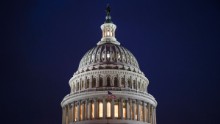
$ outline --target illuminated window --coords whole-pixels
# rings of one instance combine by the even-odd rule
[[[114,117],[117,118],[118,118],[118,117],[119,113],[118,115],[119,109],[118,100],[115,100],[114,109]]]
[[[103,116],[103,103],[101,102],[99,102],[99,118],[102,118]]]
[[[123,104],[123,118],[126,118],[126,101],[124,99]]]
[[[107,102],[107,117],[111,117],[111,103],[109,102]]]
[[[137,120],[137,104],[136,103],[132,104],[134,105],[134,119]]]
[[[80,120],[83,120],[83,113],[84,115],[83,110],[83,104],[84,106],[83,102],[80,106]]]
[[[75,112],[75,116],[74,120],[77,121],[78,119],[78,110],[77,103],[75,103],[75,104],[74,108],[75,106],[74,112],[75,110],[74,114]]]
[[[110,36],[110,33],[108,29],[107,34],[107,36]]]
[[[95,116],[93,115],[95,115],[95,111],[94,108],[95,110],[94,102],[92,102],[91,109],[91,117],[93,120]]]
[[[107,58],[109,59],[110,58],[110,54],[108,52],[107,54]]]

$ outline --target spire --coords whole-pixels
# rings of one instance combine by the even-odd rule
[[[110,5],[108,3],[105,11],[106,11],[106,19],[105,23],[112,23],[110,14],[111,10]]]
[[[104,24],[101,25],[102,32],[102,36],[101,40],[96,44],[99,45],[107,43],[110,43],[118,45],[120,45],[120,44],[115,37],[115,31],[117,26],[111,21],[110,11],[111,11],[109,4],[108,3],[105,12],[106,10],[106,19],[104,23]]]

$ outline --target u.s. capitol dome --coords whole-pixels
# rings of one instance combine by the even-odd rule
[[[148,90],[147,90],[149,83],[148,79],[140,69],[137,61],[133,54],[128,50],[120,45],[115,36],[116,25],[112,22],[110,14],[110,7],[108,6],[106,10],[107,15],[104,24],[101,25],[102,33],[102,37],[95,47],[89,50],[82,58],[79,65],[78,70],[74,73],[73,77],[69,81],[69,83],[71,90],[70,94],[66,95],[61,103],[62,109],[62,124],[156,124],[156,109],[157,103],[154,97],[148,93]]]

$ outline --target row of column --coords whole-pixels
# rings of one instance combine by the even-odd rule
[[[121,119],[134,120],[146,122],[153,124],[156,124],[156,108],[152,105],[148,103],[141,101],[130,99],[125,100],[123,99],[116,99],[118,100],[110,99],[93,99],[91,100],[83,100],[75,102],[74,102],[63,107],[62,122],[62,124],[68,124],[71,122],[87,120],[100,119],[109,119],[107,118],[116,119]]]
[[[94,88],[106,86],[107,86],[107,77],[106,79],[101,77],[102,78],[94,78],[86,79],[81,82],[77,82],[72,84],[71,88],[71,92],[75,92],[87,89],[88,88]],[[146,85],[144,85],[144,83],[140,81],[140,82],[136,80],[133,80],[129,79],[125,80],[125,78],[120,78],[116,77],[116,80],[118,81],[115,82],[115,80],[114,78],[109,80],[112,88],[114,86],[117,87],[131,88],[132,89],[141,91],[145,91],[146,87]],[[103,84],[100,86],[100,81]],[[115,86],[115,84],[116,82],[118,84]]]

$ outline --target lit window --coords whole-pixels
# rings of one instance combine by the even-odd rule
[[[118,114],[119,110],[118,105],[119,107],[118,102],[119,101],[115,101],[114,110],[114,117],[117,118],[118,118]]]
[[[118,59],[120,59],[120,54],[118,54]]]
[[[108,30],[107,32],[107,36],[110,36],[110,32]]]
[[[123,118],[126,118],[126,101],[123,101]]]
[[[110,58],[110,54],[108,52],[107,54],[107,58]]]
[[[103,116],[103,103],[101,102],[99,102],[99,118],[102,118]]]
[[[94,110],[95,112],[94,107],[94,103],[92,101],[91,112],[91,116],[93,120],[94,118]]]
[[[83,113],[84,115],[83,110],[83,104],[84,106],[83,102],[80,106],[80,120],[83,120]]]
[[[111,103],[109,102],[107,102],[107,117],[111,117]]]
[[[78,120],[77,116],[78,118],[78,108],[76,102],[75,104],[75,109],[73,110],[75,110],[74,114],[75,112],[75,116],[74,120],[77,121]]]

